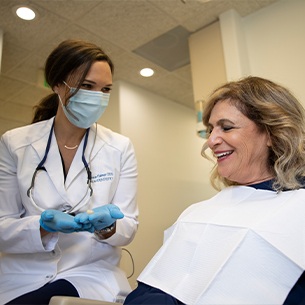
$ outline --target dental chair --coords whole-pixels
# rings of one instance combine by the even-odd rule
[[[49,304],[50,305],[122,305],[121,303],[109,302],[104,301],[87,299],[75,297],[59,296],[53,296],[50,301]]]

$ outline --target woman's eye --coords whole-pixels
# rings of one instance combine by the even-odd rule
[[[86,90],[90,90],[92,87],[92,85],[90,84],[85,84],[85,83],[81,85],[81,88]]]
[[[103,87],[102,90],[103,93],[111,93],[109,92],[113,89],[112,88],[108,87]]]
[[[234,128],[231,126],[224,126],[221,128],[225,131],[229,131]]]

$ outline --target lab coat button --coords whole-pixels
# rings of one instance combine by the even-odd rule
[[[47,275],[46,278],[49,279],[53,278],[53,275]]]

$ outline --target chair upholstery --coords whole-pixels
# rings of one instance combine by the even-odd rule
[[[50,305],[123,305],[120,303],[108,302],[104,301],[87,299],[75,297],[59,296],[53,296],[50,301],[49,304]]]

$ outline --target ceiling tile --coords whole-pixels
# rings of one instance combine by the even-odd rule
[[[192,79],[191,68],[190,64],[188,65],[186,65],[172,72],[176,77],[181,79],[192,85]]]
[[[11,119],[1,118],[1,113],[0,116],[0,135],[1,135],[5,132],[14,128],[23,126],[25,123],[23,121],[19,121],[16,119]]]
[[[21,47],[20,45],[9,42],[6,38],[6,34],[4,32],[4,38],[3,49],[2,58],[1,71],[2,73],[6,73],[10,70],[22,63],[31,52],[30,51],[26,49]]]
[[[41,68],[42,62],[42,58],[39,57],[35,55],[31,56],[28,56],[23,63],[17,66],[8,72],[7,75],[12,78],[14,78],[21,81],[26,82],[30,84],[36,84],[38,80],[39,72],[39,68]]]
[[[76,21],[82,16],[99,4],[106,1],[104,0],[94,0],[96,1],[89,0],[85,0],[85,4],[83,0],[57,0],[49,1],[43,0],[45,1],[39,1],[38,5],[44,8],[48,11],[58,15],[65,19],[71,20],[72,21]]]
[[[0,118],[8,120],[13,120],[27,124],[31,123],[33,112],[32,107],[25,106],[12,103],[8,103],[10,104],[5,104],[1,106],[2,110],[0,116]]]
[[[140,0],[121,1],[122,5],[118,5],[118,1],[107,1],[94,8],[94,10],[88,13],[78,21],[79,24],[99,36],[111,41],[117,41],[125,50],[132,50],[156,37],[177,25],[174,19],[146,1]]]
[[[149,42],[137,48],[133,52],[160,66],[169,71],[173,71],[177,69],[190,63],[188,39],[191,33],[181,26],[177,26],[169,31],[155,38]]]
[[[8,100],[8,103],[12,103],[24,106],[31,107],[31,108],[39,103],[40,100],[49,94],[52,93],[52,90],[38,86],[28,86],[22,90],[17,94],[16,94]]]
[[[7,101],[17,94],[25,88],[27,87],[27,84],[19,81],[15,79],[10,78],[0,75],[0,99],[2,102],[3,103]]]

